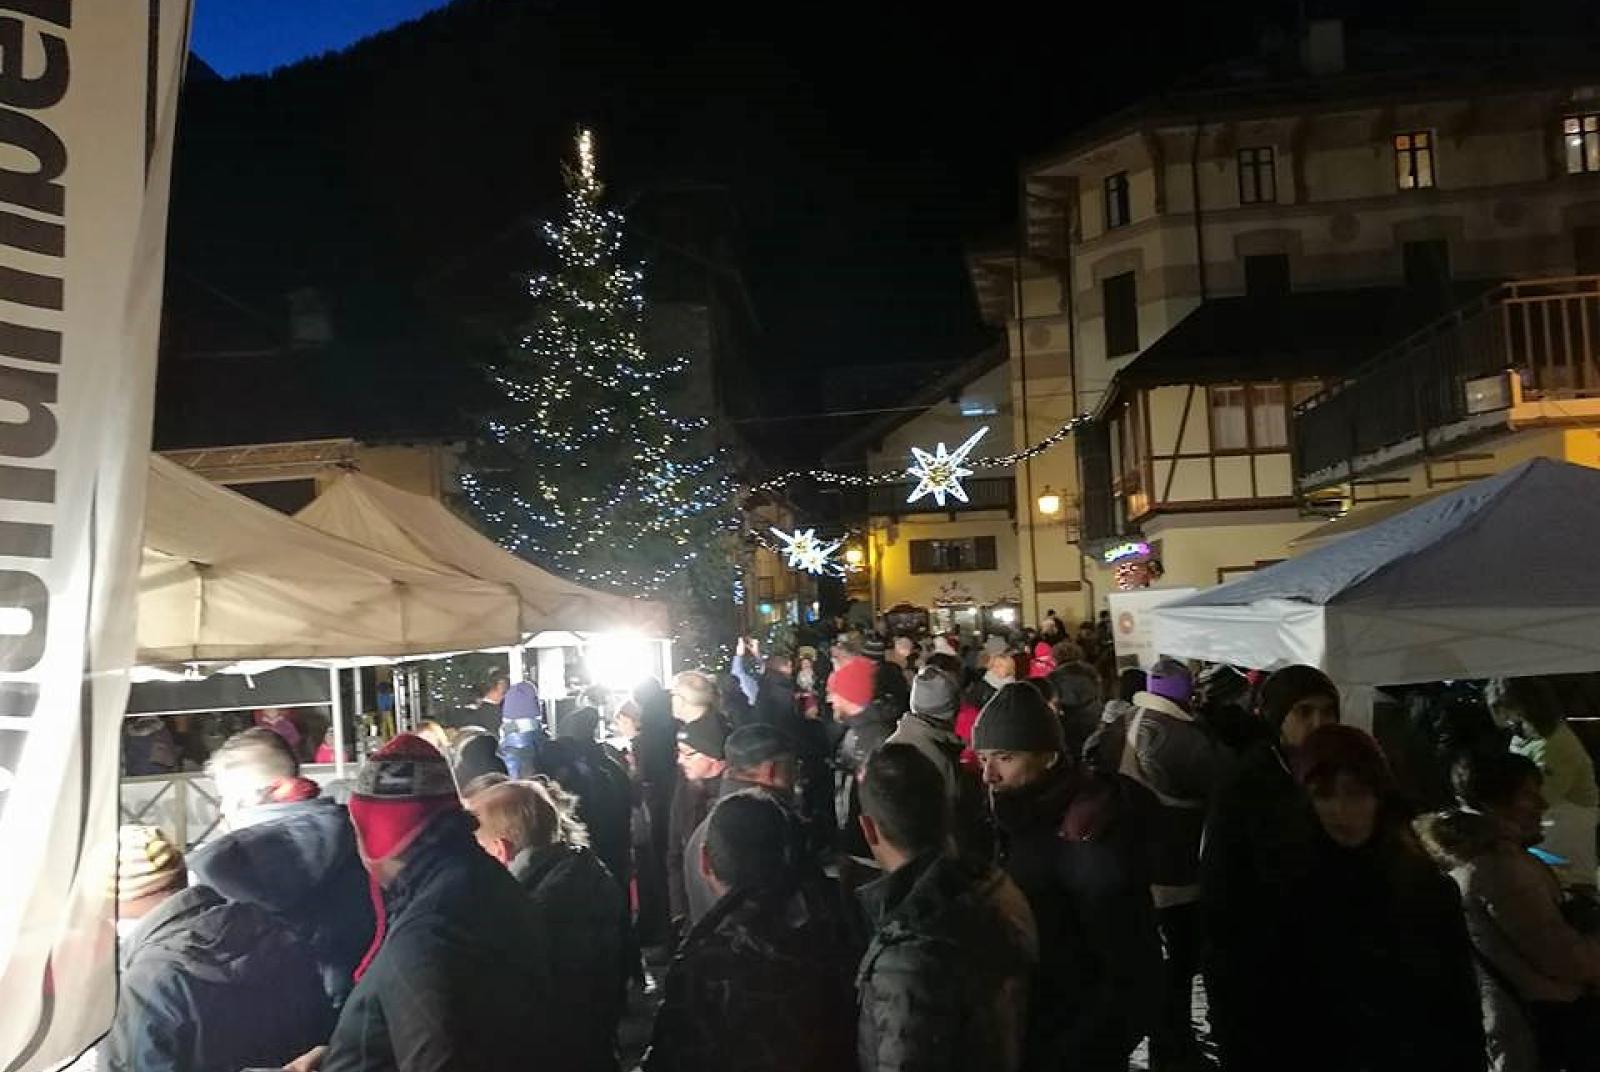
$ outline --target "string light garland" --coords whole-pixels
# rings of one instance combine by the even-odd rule
[[[481,442],[469,455],[460,485],[474,511],[510,550],[581,581],[650,594],[684,581],[686,573],[718,565],[722,543],[732,543],[740,524],[727,457],[712,441],[709,420],[674,415],[665,398],[690,368],[687,358],[653,356],[642,343],[642,269],[622,262],[623,218],[602,205],[604,190],[596,175],[594,139],[582,130],[576,142],[576,167],[566,169],[566,217],[544,225],[544,237],[556,260],[553,270],[528,280],[534,309],[520,340],[488,373],[500,402],[483,421]],[[719,579],[714,588],[726,600],[732,585]]]
[[[872,474],[852,474],[823,469],[813,470],[793,470],[772,478],[749,485],[742,489],[746,494],[777,491],[798,480],[807,479],[820,483],[846,487],[864,487],[881,486],[906,482],[906,472],[894,471]],[[965,459],[965,465],[977,470],[1012,467],[1039,455],[1064,441],[1092,419],[1089,414],[1082,414],[1065,422],[1047,436],[1023,449],[1012,453]]]

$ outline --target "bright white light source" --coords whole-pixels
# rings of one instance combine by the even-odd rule
[[[814,529],[797,530],[791,534],[773,527],[771,531],[785,544],[784,550],[788,564],[791,568],[819,575],[827,570],[830,557],[842,544],[842,539],[826,544],[816,537]]]
[[[987,432],[989,428],[985,425],[953,451],[947,451],[944,443],[938,443],[933,454],[916,447],[911,448],[916,464],[907,469],[907,473],[918,478],[919,482],[907,500],[908,505],[931,493],[938,506],[944,506],[947,495],[963,503],[970,501],[960,483],[961,478],[972,475],[973,471],[964,467],[965,458]]]
[[[629,690],[650,675],[653,663],[650,641],[640,636],[622,633],[601,635],[591,638],[585,650],[584,657],[591,681],[613,691]]]

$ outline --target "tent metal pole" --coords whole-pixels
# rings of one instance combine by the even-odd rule
[[[508,675],[512,683],[519,683],[526,681],[525,653],[522,645],[513,645],[508,650]]]
[[[336,778],[342,780],[346,772],[343,698],[339,671],[337,667],[329,667],[331,710],[334,734],[334,746]]]
[[[360,666],[356,666],[352,668],[353,680],[353,714],[358,723],[364,714],[364,704],[362,670]]]

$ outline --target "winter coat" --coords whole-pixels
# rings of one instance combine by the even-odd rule
[[[1450,874],[1461,892],[1467,928],[1474,949],[1490,1056],[1495,1069],[1533,1068],[1533,1041],[1520,1006],[1526,1001],[1570,1003],[1600,980],[1600,937],[1582,935],[1562,917],[1560,886],[1551,870],[1520,847],[1493,817],[1462,809],[1423,817],[1416,826],[1426,848]]]
[[[666,857],[669,900],[672,921],[684,921],[690,917],[690,907],[685,879],[688,842],[698,826],[706,819],[713,805],[720,796],[721,775],[701,781],[692,781],[680,777],[672,800]]]
[[[1199,901],[1199,855],[1209,798],[1223,770],[1226,755],[1190,712],[1164,697],[1142,691],[1134,697],[1135,711],[1125,722],[1114,723],[1104,733],[1104,748],[1095,759],[1102,773],[1118,773],[1149,789],[1159,803],[1152,825],[1152,896],[1158,909]]]
[[[1003,866],[1027,898],[1038,926],[1040,961],[1034,984],[1027,1065],[1028,1069],[1095,1068],[1123,1063],[1152,1024],[1159,1002],[1161,957],[1147,872],[1133,863],[1141,855],[1118,842],[1122,835],[1111,825],[1117,818],[1098,791],[1114,782],[1091,781],[1085,773],[1062,765],[1038,783],[993,797]]]
[[[1295,1065],[1308,1072],[1484,1072],[1484,1035],[1470,944],[1457,888],[1434,867],[1405,824],[1379,833],[1367,846],[1355,849],[1338,846],[1324,835],[1318,839],[1304,889],[1292,898],[1303,923],[1293,949],[1300,1023],[1274,1024],[1271,1029],[1298,1028],[1301,1038],[1319,1037],[1318,1046],[1298,1049]],[[1338,1024],[1336,1033],[1319,1030],[1327,1024]]]
[[[1065,752],[1072,757],[1081,756],[1086,742],[1099,726],[1102,709],[1100,676],[1092,666],[1082,661],[1058,665],[1050,674],[1049,679],[1055,688],[1066,740]]]
[[[557,981],[555,1012],[574,1041],[569,1054],[582,1056],[565,1066],[592,1072],[617,1069],[617,1028],[624,1009],[629,968],[625,955],[629,917],[625,894],[598,856],[587,848],[560,844],[521,851],[509,864],[510,873],[532,900],[536,922],[547,942],[550,972]]]
[[[650,1047],[643,1061],[644,1072],[836,1072],[850,1067],[854,1029],[851,975],[855,960],[830,921],[819,916],[802,893],[729,892],[690,932],[670,965]]]
[[[986,795],[979,777],[960,762],[966,745],[947,723],[940,723],[910,712],[901,718],[894,732],[887,740],[887,744],[906,744],[915,748],[933,763],[944,779],[952,811],[953,833],[958,851],[975,859],[992,860],[994,839],[986,802]]]
[[[373,939],[375,922],[367,873],[362,866],[346,809],[325,797],[302,801],[260,805],[232,818],[233,830],[193,853],[187,861],[193,883],[210,887],[229,900],[255,904],[277,915],[306,940],[316,958],[324,989],[336,1011],[354,987],[353,972]]]
[[[794,680],[790,676],[770,669],[762,677],[752,708],[752,717],[754,721],[781,728],[787,728],[798,714]]]
[[[325,1041],[334,1016],[321,991],[315,959],[298,936],[257,905],[228,903],[213,890],[197,885],[170,896],[146,916],[124,948],[117,1012],[101,1054],[111,1072],[234,1072],[247,1067],[279,1067]]]
[[[859,895],[876,932],[857,975],[859,1068],[865,1072],[962,1072],[973,1069],[1013,1072],[1021,1067],[1029,1004],[1029,974],[1038,956],[1038,934],[1026,899],[1003,871],[933,852],[864,887]]]
[[[835,812],[841,833],[841,850],[850,855],[866,857],[867,850],[859,830],[859,785],[868,760],[889,738],[895,730],[899,715],[880,700],[874,700],[858,713],[841,719],[845,732],[837,748],[835,759]]]
[[[559,737],[542,748],[538,761],[539,770],[578,798],[577,813],[589,832],[592,847],[619,886],[625,888],[632,876],[631,830],[632,814],[632,787],[626,770],[599,743]]]
[[[682,862],[682,876],[687,896],[687,917],[690,923],[697,923],[708,914],[719,898],[702,871],[701,858],[708,831],[710,818],[708,809],[706,817],[696,826],[686,842]],[[794,813],[793,796],[772,789],[725,775],[721,778],[716,800],[747,790],[757,790],[779,803],[792,815],[796,854],[804,855],[804,833],[799,815]]]
[[[904,667],[892,661],[885,660],[877,662],[874,679],[874,697],[879,704],[890,710],[895,717],[909,709],[909,681]]]
[[[457,812],[435,816],[406,851],[404,869],[384,892],[383,942],[342,1009],[321,1072],[375,1072],[468,1069],[478,1072],[522,1072],[525,1068],[564,1069],[567,1039],[554,1012],[558,981],[552,979],[549,948],[531,900],[507,871],[481,850],[472,837],[469,818]]]
[[[1534,761],[1544,775],[1542,790],[1548,806],[1546,835],[1540,847],[1568,861],[1556,869],[1563,886],[1595,887],[1597,862],[1596,828],[1600,810],[1600,790],[1597,786],[1594,763],[1582,742],[1564,721],[1547,737],[1514,738],[1510,749]]]
[[[1301,1044],[1291,1027],[1303,1014],[1299,993],[1303,975],[1292,954],[1303,936],[1307,922],[1295,895],[1307,885],[1321,828],[1307,797],[1288,771],[1287,762],[1277,747],[1263,743],[1247,752],[1214,793],[1201,851],[1202,914],[1209,941],[1204,969],[1212,1030],[1226,1068],[1240,1072],[1281,1069],[1284,1053]]]

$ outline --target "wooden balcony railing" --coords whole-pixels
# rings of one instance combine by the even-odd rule
[[[1519,281],[1502,285],[1443,317],[1365,363],[1348,378],[1301,404],[1292,421],[1296,482],[1302,491],[1357,476],[1378,464],[1386,464],[1472,433],[1510,405],[1510,393],[1494,383],[1512,372],[1520,378],[1521,397],[1529,402],[1600,397],[1600,275]]]

